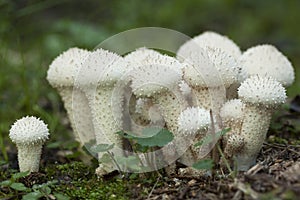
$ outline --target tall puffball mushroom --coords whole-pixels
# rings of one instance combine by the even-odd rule
[[[112,52],[102,49],[98,49],[93,52],[90,55],[84,62],[84,66],[80,71],[78,75],[76,84],[86,95],[91,109],[96,139],[96,144],[115,144],[113,149],[111,150],[115,156],[122,156],[123,154],[122,148],[123,148],[122,138],[115,132],[122,130],[123,123],[122,121],[123,93],[122,88],[115,88],[116,83],[119,81],[121,76],[125,73],[126,65],[122,57]],[[109,163],[100,163],[96,172],[98,176],[102,176],[115,170],[117,170],[117,166],[113,162]],[[100,152],[99,151],[98,156],[100,160],[105,153]]]
[[[270,77],[260,77],[256,75],[245,80],[238,89],[238,93],[239,97],[245,106],[243,110],[243,119],[241,131],[241,135],[244,140],[244,144],[243,148],[236,156],[237,160],[238,170],[244,171],[248,169],[251,165],[255,164],[257,156],[261,148],[264,141],[270,124],[271,116],[275,108],[279,105],[285,102],[286,98],[286,94],[285,89],[279,82]]]
[[[39,168],[39,164],[41,155],[42,147],[44,143],[49,137],[49,131],[46,124],[41,120],[35,117],[31,116],[26,116],[16,121],[11,127],[9,134],[10,139],[17,145],[18,153],[18,160],[20,172],[30,171],[31,172],[38,172]]]
[[[85,60],[90,54],[89,51],[77,48],[70,48],[54,59],[50,65],[47,74],[47,79],[51,86],[57,89],[62,99],[70,121],[74,134],[75,139],[83,145],[91,140],[95,138],[93,125],[92,121],[90,107],[89,109],[87,98],[83,92],[74,87],[76,76]]]
[[[293,68],[289,60],[274,46],[265,44],[266,45],[259,45],[248,49],[244,52],[240,58],[239,63],[242,68],[246,71],[249,76],[254,75],[258,75],[262,77],[267,77],[269,76],[280,82],[284,87],[290,86],[294,81],[295,77]]]

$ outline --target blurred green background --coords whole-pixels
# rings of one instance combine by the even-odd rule
[[[193,37],[206,30],[212,30],[227,35],[237,43],[244,50],[255,45],[265,43],[273,44],[289,58],[294,65],[297,75],[296,83],[288,89],[290,99],[300,92],[299,68],[300,62],[300,0],[191,0],[187,1],[179,0],[129,0],[123,1],[111,0],[107,1],[101,0],[20,0],[11,1],[7,0],[0,0],[0,119],[0,144],[3,150],[3,143],[8,141],[6,137],[11,124],[17,119],[25,115],[36,115],[47,121],[55,138],[59,139],[67,137],[66,132],[70,132],[61,101],[55,90],[50,87],[45,79],[47,69],[50,62],[63,51],[74,46],[83,48],[92,49],[103,40],[122,31],[134,28],[148,26],[164,27],[176,30]]]

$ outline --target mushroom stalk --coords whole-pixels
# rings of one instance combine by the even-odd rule
[[[26,145],[18,143],[17,145],[18,153],[18,161],[20,172],[30,171],[31,172],[38,172],[39,170],[39,166],[42,150],[42,143],[38,143],[34,144]]]

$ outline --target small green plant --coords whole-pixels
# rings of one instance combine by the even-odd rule
[[[53,197],[58,200],[67,200],[70,198],[60,193],[52,192],[51,187],[52,186],[58,183],[59,182],[55,180],[51,181],[46,182],[48,183],[38,184],[34,184],[31,188],[24,185],[24,183],[19,182],[19,179],[27,177],[30,173],[28,172],[20,172],[12,175],[10,179],[0,182],[0,186],[1,188],[5,188],[10,192],[4,197],[9,197],[13,198],[16,196],[22,196],[22,200],[35,200],[39,199],[43,197],[47,199],[53,199]]]

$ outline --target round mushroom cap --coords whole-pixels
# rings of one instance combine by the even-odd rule
[[[227,88],[232,84],[238,81],[238,77],[240,73],[240,69],[238,67],[236,59],[232,56],[226,53],[226,52],[219,48],[211,47],[207,47],[206,50],[210,59],[216,68],[222,80],[225,87]]]
[[[81,70],[80,71],[76,80],[76,84],[83,87],[90,86],[106,85],[108,86],[113,85],[120,80],[121,76],[125,73],[127,65],[123,58],[115,53],[102,49],[98,49],[90,53],[90,54],[85,61]]]
[[[177,57],[180,61],[189,56],[191,52],[199,51],[198,50],[199,48],[203,48],[205,49],[206,47],[219,48],[221,49],[229,55],[233,56],[236,60],[237,59],[241,56],[241,51],[239,47],[230,39],[226,36],[221,35],[215,32],[209,31],[207,31],[197,36],[183,44],[179,49],[177,53]]]
[[[287,98],[285,88],[282,86],[283,85],[271,77],[261,77],[257,75],[254,75],[245,80],[238,89],[238,95],[242,102],[254,105],[260,105],[271,108],[281,104],[285,102],[286,98]]]
[[[41,120],[40,119],[33,116],[27,116],[18,120],[12,125],[10,130],[9,132],[9,136],[14,143],[27,145],[44,143],[48,138],[49,136],[49,131],[46,124]]]
[[[199,107],[189,107],[182,112],[178,118],[178,121],[179,131],[185,134],[194,134],[198,131],[202,131],[207,130],[211,123],[210,114],[211,113],[207,110]]]
[[[82,64],[85,60],[90,54],[90,52],[86,50],[81,49],[74,47],[76,48],[71,48],[61,54],[52,61],[47,72],[47,79],[48,81],[54,88],[59,87],[72,87],[74,84],[74,80]]]
[[[154,50],[146,48],[147,47],[141,47],[143,48],[139,48],[134,51],[133,51],[125,56],[124,57],[125,61],[129,62],[130,63],[144,63],[147,59],[155,57],[162,54]]]
[[[244,52],[240,59],[240,64],[245,70],[249,75],[258,75],[263,77],[270,76],[278,81],[285,86],[291,85],[294,81],[295,77],[293,68],[289,60],[281,52],[277,50],[274,46],[265,44],[266,45],[260,45],[250,48]]]
[[[240,99],[234,99],[227,101],[222,107],[220,110],[220,115],[223,121],[235,121],[242,120],[243,118],[243,109],[244,105]]]
[[[198,51],[193,52],[185,59],[183,63],[185,67],[183,69],[183,77],[186,82],[192,87],[196,87],[209,88],[216,87],[224,85],[223,80],[220,73],[219,73],[218,69],[214,64],[209,57],[208,53],[203,50],[198,49]]]
[[[182,64],[174,58],[169,56],[163,55],[159,55],[154,58],[152,57],[146,60],[141,64],[137,63],[135,68],[134,66],[131,71],[128,72],[128,76],[129,76],[132,82],[131,86],[134,94],[141,97],[149,97],[157,93],[163,92],[168,90],[172,90],[176,86],[178,85],[181,80],[182,76]]]

